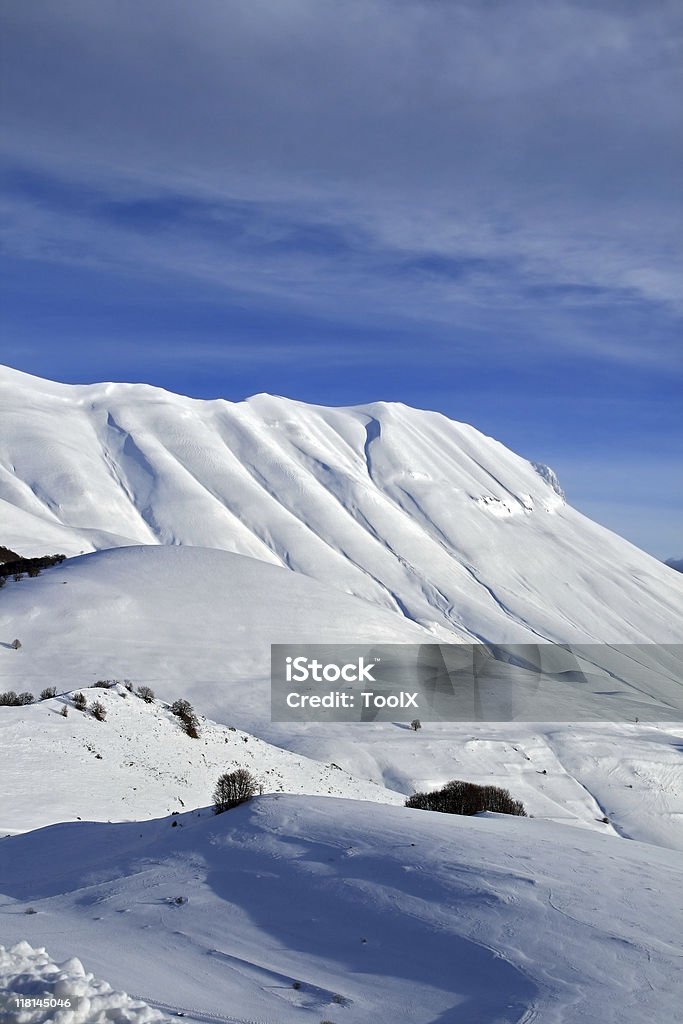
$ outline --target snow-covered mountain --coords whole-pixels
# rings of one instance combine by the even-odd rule
[[[69,555],[121,545],[189,545],[226,550],[286,568],[419,624],[435,637],[522,642],[540,637],[562,642],[681,642],[683,638],[683,581],[662,564],[569,507],[551,470],[528,462],[473,428],[434,413],[383,403],[334,410],[261,394],[242,403],[192,400],[145,385],[108,384],[73,386],[51,383],[5,368],[0,371],[0,543],[25,555],[61,550]]]
[[[497,641],[682,642],[683,577],[571,509],[552,470],[525,461],[477,431],[439,415],[381,403],[350,409],[326,409],[262,395],[239,404],[195,401],[142,385],[64,386],[0,369],[0,559],[62,551],[71,557],[33,577],[7,581],[0,593],[0,691],[57,688],[57,696],[23,707],[0,706],[0,775],[6,795],[0,815],[0,917],[3,943],[31,942],[0,954],[2,977],[10,991],[44,991],[46,975],[109,1006],[114,1017],[75,1015],[73,1020],[150,1020],[182,1012],[189,1021],[259,1024],[470,1021],[474,1024],[617,1024],[676,1019],[683,818],[682,729],[675,723],[428,723],[417,733],[400,723],[290,725],[269,722],[269,649],[272,642],[434,643],[484,638]],[[455,778],[507,787],[533,817],[461,819],[398,807],[415,789],[431,789]],[[266,795],[217,819],[206,809],[218,774],[237,765],[253,770]],[[636,700],[655,690],[647,655],[604,649],[607,657],[627,662]],[[188,697],[202,717],[199,739],[188,738],[164,702]],[[98,679],[126,679],[154,687],[158,700],[149,705],[120,685],[90,690]],[[104,721],[75,710],[68,693],[78,689],[105,705]],[[93,971],[133,998],[109,990],[84,971]]]

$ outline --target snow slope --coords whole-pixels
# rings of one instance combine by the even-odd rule
[[[228,550],[289,568],[420,623],[441,635],[524,642],[539,636],[564,642],[680,642],[683,638],[683,581],[668,568],[567,506],[553,472],[521,459],[498,442],[439,414],[384,403],[334,410],[261,394],[242,403],[192,400],[144,385],[107,384],[72,386],[51,383],[5,368],[0,371],[0,542],[29,554],[56,549],[72,554],[122,544],[191,545]]]
[[[279,725],[269,721],[269,644],[283,640],[344,641],[350,637],[387,642],[432,642],[433,636],[403,617],[328,588],[288,570],[229,553],[185,547],[118,548],[73,559],[43,572],[38,578],[7,583],[0,595],[0,690],[31,691],[37,696],[49,684],[62,692],[91,686],[99,679],[126,679],[151,686],[162,701],[188,697],[198,711],[227,726],[234,725],[320,763],[304,788],[287,763],[287,789],[324,794],[340,774],[325,767],[333,762],[356,778],[387,788],[374,795],[387,801],[458,778],[509,786],[534,815],[669,846],[683,850],[683,726],[597,723],[579,725],[426,723],[416,735],[404,723]],[[207,802],[223,752],[224,730],[203,751],[209,764],[186,761],[200,749],[180,734],[162,713],[147,737],[148,712],[141,703],[110,697],[115,703],[106,724],[72,715],[64,723],[50,701],[31,708],[0,708],[0,771],[14,797],[5,803],[0,829],[10,831],[81,817],[106,818],[148,817],[179,808],[177,797],[194,806]],[[74,772],[86,770],[94,799],[69,784]],[[40,769],[45,761],[55,764],[53,800]],[[333,792],[368,798],[369,790],[337,788]],[[142,764],[146,784],[134,791],[136,773]],[[26,805],[22,795],[27,788],[43,794]],[[257,762],[270,765],[270,755],[260,751]],[[172,769],[175,756],[182,756],[182,771]],[[17,652],[9,646],[16,635],[23,645]],[[101,763],[88,745],[104,756]],[[188,772],[188,788],[179,780]]]
[[[78,950],[88,969],[161,1009],[183,1009],[197,1019],[277,1024],[330,1021],[340,1024],[514,1024],[635,1024],[678,1021],[683,1003],[679,908],[683,892],[683,871],[678,854],[544,822],[498,816],[470,819],[345,800],[263,797],[217,818],[191,814],[139,824],[71,823],[0,840],[0,926],[9,943],[22,936],[61,959]]]
[[[24,707],[0,708],[0,757],[3,797],[0,807],[0,835],[33,829],[57,822],[79,819],[98,821],[141,820],[205,806],[210,801],[219,774],[247,767],[264,791],[348,797],[388,803],[404,803],[400,794],[351,776],[341,768],[310,759],[272,745],[245,732],[201,718],[199,739],[188,737],[163,701],[147,703],[118,683],[109,689],[82,689],[89,709],[95,700],[104,705],[106,716],[102,722],[74,707],[71,693]],[[60,714],[65,705],[69,711],[66,719]]]
[[[104,551],[65,561],[34,578],[8,582],[0,594],[0,690],[31,690],[36,693],[52,683],[65,690],[91,685],[100,678],[128,678],[151,685],[162,698],[190,697],[199,709],[224,722],[249,725],[269,719],[270,644],[292,642],[421,643],[434,640],[430,633],[397,614],[335,590],[289,570],[243,556],[197,548],[148,546]],[[14,637],[21,639],[22,650],[10,650]]]
[[[90,708],[96,699],[107,710],[104,722],[77,710],[69,693],[25,707],[0,708],[0,768],[4,795],[0,809],[0,836],[70,820],[116,821],[139,820],[206,806],[219,774],[246,766],[265,791],[354,798],[397,805],[416,789],[431,789],[454,777],[510,788],[532,815],[613,835],[626,834],[665,846],[683,846],[678,824],[683,816],[683,781],[679,751],[683,730],[678,740],[656,727],[609,727],[599,733],[586,726],[544,733],[527,727],[496,727],[460,729],[426,726],[419,738],[405,728],[372,725],[368,736],[312,730],[293,746],[311,744],[313,759],[268,743],[242,731],[201,718],[199,740],[187,737],[163,701],[146,703],[118,683],[110,689],[81,689]],[[335,761],[323,761],[327,744],[360,773],[354,777]],[[591,793],[603,780],[603,797],[614,825],[603,822],[605,808]],[[566,769],[566,765],[589,780],[588,787]],[[631,752],[627,761],[622,754],[627,744]],[[554,752],[562,743],[562,761]]]

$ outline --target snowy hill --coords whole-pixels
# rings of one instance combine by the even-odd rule
[[[146,546],[114,549],[68,560],[34,578],[5,584],[0,599],[0,690],[31,690],[35,693],[54,683],[63,691],[90,685],[103,678],[129,678],[152,686],[165,699],[188,696],[200,709],[226,723],[251,724],[269,717],[270,644],[290,642],[348,642],[351,635],[360,642],[417,643],[434,640],[429,633],[400,615],[335,590],[309,578],[252,558],[199,548]],[[9,647],[16,636],[23,646],[18,652]]]
[[[415,734],[399,723],[280,725],[269,721],[269,644],[282,641],[341,642],[352,636],[375,642],[432,642],[434,637],[404,617],[336,591],[299,574],[247,557],[190,547],[150,546],[114,549],[68,560],[33,579],[7,583],[0,594],[0,690],[40,692],[53,684],[59,693],[92,687],[98,679],[129,679],[152,687],[160,700],[189,699],[198,711],[222,724],[207,748],[186,740],[164,713],[150,722],[152,711],[136,699],[127,701],[96,689],[91,693],[114,703],[106,724],[73,714],[64,722],[54,701],[24,708],[0,708],[0,774],[12,783],[0,830],[23,829],[77,816],[112,819],[158,815],[174,809],[206,802],[221,760],[235,744],[223,745],[227,726],[235,725],[307,758],[308,788],[287,768],[289,791],[325,793],[342,778],[331,762],[367,783],[370,798],[390,802],[419,789],[430,789],[454,778],[511,786],[533,815],[612,833],[601,820],[606,814],[621,834],[683,850],[683,769],[680,756],[683,728],[675,725],[590,723],[562,726],[432,723]],[[86,770],[96,803],[70,781]],[[56,765],[50,787],[46,789],[41,764]],[[25,789],[46,795],[24,804]],[[353,796],[365,794],[337,786],[332,792]],[[139,786],[132,777],[139,769],[147,782]],[[21,650],[10,648],[14,636],[21,638]],[[181,757],[182,770],[172,768],[175,756]],[[249,740],[250,751],[261,742]]]
[[[0,542],[27,555],[59,550],[69,554],[129,544],[191,545],[226,550],[288,568],[421,624],[437,635],[523,642],[541,637],[563,642],[680,642],[683,638],[683,581],[663,565],[567,506],[553,472],[516,456],[498,442],[441,415],[383,403],[344,409],[323,408],[261,394],[242,403],[192,400],[144,385],[61,386],[4,368],[0,372]]]
[[[337,766],[323,764],[272,745],[242,731],[200,717],[199,739],[189,738],[163,702],[147,703],[118,683],[110,688],[81,689],[89,709],[96,700],[104,706],[106,717],[102,722],[75,708],[69,693],[25,707],[0,708],[0,751],[4,796],[0,810],[0,836],[68,820],[142,820],[209,804],[219,774],[247,767],[264,791],[346,797],[389,803],[403,803],[402,795],[349,775]],[[65,719],[60,713],[66,705],[69,713]]]
[[[473,819],[346,800],[268,796],[216,818],[189,813],[173,819],[115,824],[67,823],[0,841],[0,928],[9,944],[23,937],[60,960],[77,952],[88,970],[164,1011],[184,1011],[194,1020],[268,1024],[332,1021],[338,1024],[432,1024],[436,1021],[476,1024],[637,1024],[680,1020],[681,991],[679,906],[683,895],[683,872],[678,854],[544,822],[498,816]]]

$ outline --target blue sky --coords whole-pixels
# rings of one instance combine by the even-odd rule
[[[683,284],[681,168],[683,164],[683,9],[678,3],[398,0],[205,0],[199,6],[175,1],[12,1],[4,7],[2,107],[2,361],[20,369],[64,381],[142,380],[195,396],[241,398],[263,390],[330,405],[396,399],[470,422],[530,458],[556,468],[572,503],[661,558],[683,552],[682,433],[681,429]]]

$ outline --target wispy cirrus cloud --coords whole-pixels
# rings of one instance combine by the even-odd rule
[[[303,310],[310,315],[355,323],[381,322],[385,325],[422,327],[438,334],[453,329],[488,329],[490,351],[498,350],[512,324],[524,324],[526,352],[552,344],[560,350],[586,352],[620,361],[667,366],[678,362],[676,338],[663,332],[657,347],[642,346],[642,334],[622,330],[626,321],[673,317],[677,284],[673,271],[647,271],[638,287],[622,269],[619,255],[609,262],[605,247],[591,259],[596,266],[571,266],[577,258],[573,250],[559,269],[557,248],[537,236],[498,237],[494,225],[471,225],[455,245],[439,244],[438,237],[416,243],[384,237],[380,229],[373,231],[359,219],[344,220],[339,210],[300,208],[295,204],[200,199],[168,193],[147,197],[122,197],[110,192],[94,193],[77,203],[54,201],[54,186],[47,197],[15,194],[0,204],[6,252],[16,258],[88,268],[107,274],[135,274],[151,283],[170,276],[187,289],[198,285],[245,304]],[[666,291],[666,302],[650,292],[657,289]],[[603,322],[611,313],[612,329]],[[591,317],[601,329],[591,328]]]
[[[5,104],[8,157],[30,161],[40,202],[15,206],[15,253],[70,261],[76,249],[92,261],[182,274],[229,288],[291,300],[335,316],[359,301],[422,317],[449,320],[485,306],[505,317],[544,311],[544,290],[553,289],[559,306],[644,302],[676,315],[683,306],[679,172],[682,160],[680,8],[673,4],[492,3],[287,2],[204,3],[198,13],[182,3],[72,2],[58,6],[43,2],[10,10],[5,71],[11,102]],[[405,282],[410,273],[415,302],[405,302]],[[41,188],[40,175],[48,169],[54,183]]]
[[[640,3],[617,0],[452,0],[204,0],[200,6],[174,0],[69,0],[5,6],[2,129],[5,164],[2,216],[7,276],[5,359],[18,364],[36,345],[75,374],[158,377],[181,390],[214,393],[217,367],[233,366],[232,391],[273,389],[327,402],[393,396],[471,419],[515,443],[515,411],[498,424],[510,392],[523,396],[530,431],[547,435],[547,395],[563,433],[580,446],[602,410],[606,451],[625,442],[645,448],[674,427],[682,361],[683,267],[680,168],[683,164],[683,8],[673,0]],[[574,410],[590,400],[591,427],[580,427]],[[479,381],[481,406],[467,404]],[[609,394],[617,397],[618,415],[607,411]],[[630,423],[641,423],[639,442]]]

